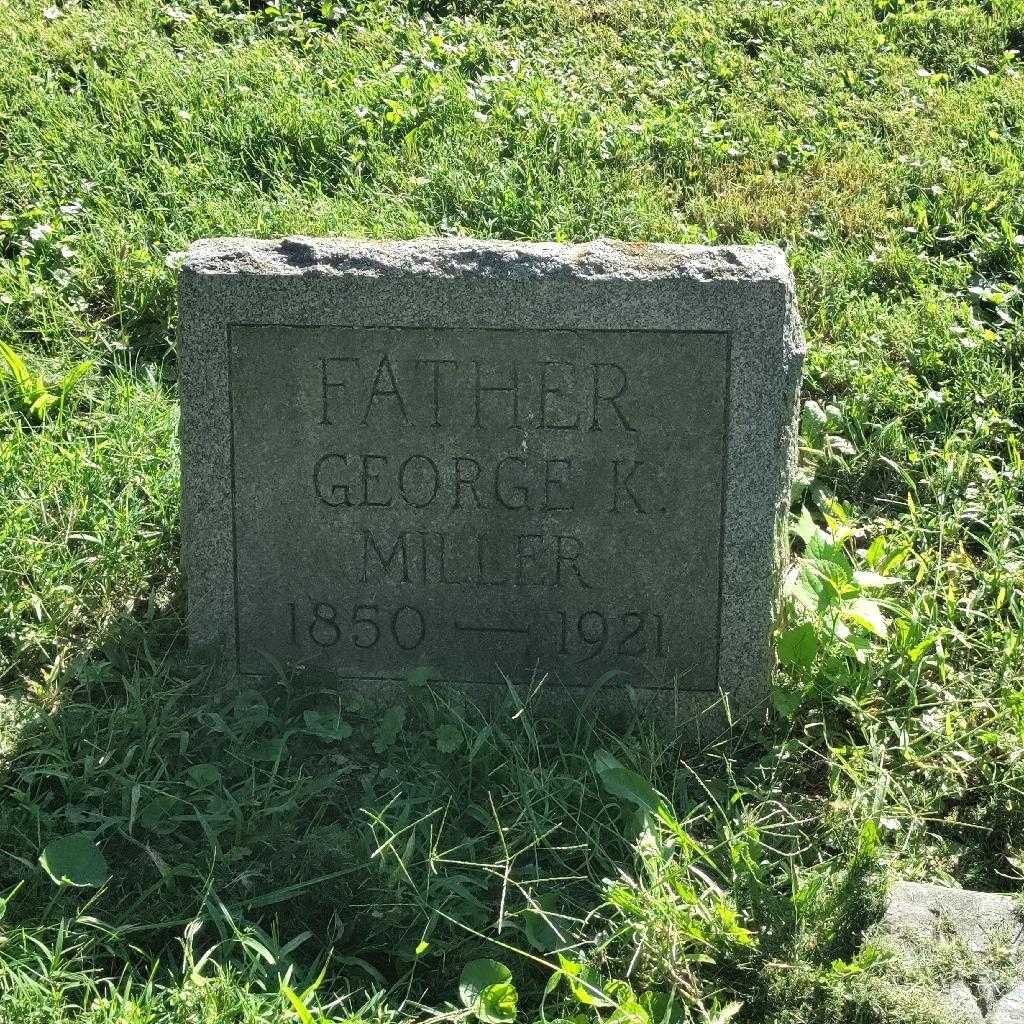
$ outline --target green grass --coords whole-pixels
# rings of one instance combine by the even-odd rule
[[[858,947],[890,874],[1017,892],[1024,882],[1024,308],[1024,2],[684,0],[370,0],[345,4],[209,2],[0,0],[0,335],[52,389],[84,359],[93,364],[59,411],[36,412],[0,361],[0,1019],[7,1021],[273,1021],[302,1018],[280,986],[283,978],[320,1015],[385,1023],[460,1017],[459,974],[473,958],[496,957],[513,970],[520,1018],[664,1024],[659,999],[672,993],[671,1020],[741,1020],[774,1022],[936,1020],[929,998]],[[811,539],[848,566],[900,579],[877,593],[887,627],[834,636],[832,615],[790,604],[784,626],[815,638],[780,678],[774,721],[707,751],[680,750],[639,723],[615,736],[580,721],[548,722],[510,702],[493,721],[416,685],[385,717],[334,692],[236,692],[189,663],[181,635],[173,286],[175,254],[202,235],[294,233],[397,237],[458,233],[483,237],[781,243],[794,267],[809,345],[800,504],[833,534]],[[86,831],[102,852],[112,877],[102,889],[56,887],[37,862],[49,842]],[[618,987],[618,1010],[579,1002],[566,981],[544,998],[556,950]]]

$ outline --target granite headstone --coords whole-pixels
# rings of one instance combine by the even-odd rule
[[[803,346],[790,273],[779,249],[594,243],[580,246],[439,240],[381,243],[296,238],[280,241],[220,240],[195,243],[180,272],[179,305],[184,564],[192,645],[222,651],[242,676],[294,670],[371,692],[423,665],[438,682],[465,685],[471,692],[543,678],[546,693],[578,694],[600,682],[606,693],[636,692],[661,706],[693,711],[729,693],[737,707],[763,698],[772,667],[770,637],[781,572]]]

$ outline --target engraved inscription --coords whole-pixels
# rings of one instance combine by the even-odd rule
[[[263,673],[272,662],[340,677],[399,677],[420,663],[435,667],[438,678],[489,683],[546,673],[551,685],[588,685],[612,669],[639,687],[714,689],[717,679],[722,520],[729,336],[688,332],[439,330],[287,326],[230,328],[236,598],[239,670]]]

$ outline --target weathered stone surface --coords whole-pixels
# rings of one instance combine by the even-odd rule
[[[985,1021],[989,1024],[1024,1024],[1024,986],[1019,984],[1024,977],[1024,924],[1013,898],[1008,895],[954,889],[928,883],[898,882],[891,887],[887,910],[874,935],[896,953],[901,972],[911,984],[922,985],[922,978],[931,978],[926,987],[954,1020]],[[942,978],[954,975],[948,982]]]
[[[704,248],[599,242],[580,246],[439,241],[382,243],[290,239],[282,241],[221,240],[193,245],[179,277],[179,320],[183,461],[183,540],[191,641],[223,651],[241,674],[263,675],[282,665],[374,690],[421,664],[479,694],[490,685],[547,675],[547,691],[569,694],[613,677],[608,705],[624,699],[626,681],[663,707],[690,712],[710,707],[724,690],[738,709],[755,706],[765,693],[794,445],[794,423],[803,349],[791,278],[781,252],[771,247]]]
[[[953,1020],[962,1021],[966,1024],[982,1024],[984,1016],[969,986],[963,980],[956,980],[939,993],[938,1002],[948,1013]]]
[[[1024,1024],[1024,982],[1003,996],[995,1005],[991,1011],[988,1018],[990,1024]]]
[[[882,922],[882,930],[895,938],[929,947],[955,937],[961,941],[971,953],[985,957],[998,952],[1004,947],[1019,951],[1024,957],[1024,923],[1018,915],[1014,899],[1010,895],[954,889],[929,883],[900,881],[894,884],[890,891],[888,908]]]

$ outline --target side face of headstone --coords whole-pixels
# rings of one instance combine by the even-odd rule
[[[627,683],[663,707],[690,712],[713,704],[724,690],[738,708],[762,698],[771,670],[770,635],[779,581],[803,346],[788,268],[777,249],[448,242],[370,243],[295,239],[278,242],[235,240],[196,243],[181,272],[179,322],[183,460],[183,552],[192,645],[223,650],[237,672],[260,677],[285,666],[367,691],[428,665],[437,679],[476,691],[546,676],[545,693],[577,694],[603,680],[606,694],[624,694]]]

